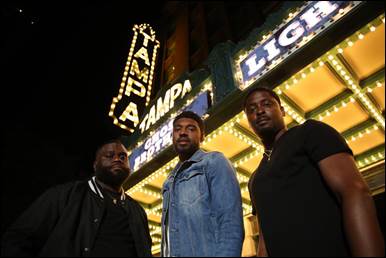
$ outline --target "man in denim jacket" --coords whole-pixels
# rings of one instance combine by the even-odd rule
[[[162,191],[163,195],[162,226],[162,244],[161,251],[163,257],[176,256],[241,256],[244,233],[241,194],[235,171],[223,154],[218,152],[204,152],[199,147],[204,138],[204,124],[200,117],[193,112],[185,111],[176,117],[173,123],[173,146],[179,157],[180,161],[165,181]]]

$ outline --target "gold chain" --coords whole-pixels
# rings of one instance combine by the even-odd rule
[[[267,158],[269,162],[273,151],[273,149],[269,150],[268,148],[268,150],[264,150],[264,154],[268,157]]]

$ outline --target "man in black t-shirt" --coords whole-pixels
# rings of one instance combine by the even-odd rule
[[[261,140],[265,148],[263,159],[249,181],[249,190],[253,207],[253,213],[258,216],[260,230],[258,252],[258,256],[384,256],[384,243],[383,238],[376,215],[374,204],[368,187],[361,176],[357,168],[351,151],[345,141],[335,129],[319,121],[309,120],[303,124],[287,130],[283,118],[285,114],[279,98],[272,90],[265,88],[257,88],[250,91],[245,99],[244,109],[251,127]]]

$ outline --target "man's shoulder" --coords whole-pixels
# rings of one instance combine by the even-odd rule
[[[78,195],[81,193],[84,193],[87,186],[87,182],[77,181],[71,181],[73,182],[68,182],[59,184],[52,186],[47,189],[39,196],[38,200],[49,203],[51,202],[60,201],[64,201],[68,200],[71,196]]]
[[[89,180],[84,180],[82,181],[79,180],[75,181],[71,181],[56,185],[57,186],[53,186],[59,189],[65,190],[66,189],[74,188],[75,187],[83,187],[87,186],[87,181]]]
[[[215,159],[223,160],[227,160],[227,159],[223,153],[218,151],[211,151],[209,152],[204,152],[205,154],[204,153],[204,158],[207,159],[213,160],[213,159],[217,160]]]
[[[328,124],[321,121],[310,119],[308,120],[307,120],[299,127],[302,127],[304,131],[311,131],[314,133],[322,132],[329,133],[336,133],[337,131],[336,129]]]
[[[83,189],[87,188],[87,181],[69,181],[71,182],[67,182],[55,185],[48,189],[47,190],[46,192],[53,192],[61,194],[64,194],[72,192],[77,189]]]
[[[211,163],[216,162],[222,162],[227,161],[229,160],[225,157],[224,153],[217,151],[210,151],[206,152],[203,151],[204,154],[203,154],[202,158],[205,160],[211,161]]]
[[[229,159],[221,152],[217,151],[210,151],[212,152],[207,152],[205,157],[202,159],[204,160],[206,165],[208,168],[212,168],[216,170],[220,167],[222,168],[227,167],[231,167],[231,163]],[[208,169],[211,170],[213,169]]]
[[[125,192],[126,198],[126,199],[131,205],[140,210],[143,210],[145,212],[144,208],[140,205],[140,203],[127,194]]]
[[[312,119],[310,119],[306,120],[302,125],[299,126],[303,127],[310,128],[326,127],[330,127],[329,125],[321,121],[316,120]]]

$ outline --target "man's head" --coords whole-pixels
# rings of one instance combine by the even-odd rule
[[[189,111],[184,111],[175,118],[173,122],[173,145],[175,150],[180,157],[190,157],[193,153],[199,149],[200,144],[204,139],[204,124],[202,119],[198,115],[193,112]]]
[[[127,150],[122,143],[118,140],[111,140],[104,143],[98,148],[96,152],[96,156],[93,167],[95,172],[96,178],[105,184],[114,187],[120,187],[128,177],[130,173]]]
[[[285,114],[284,109],[281,105],[280,99],[276,93],[270,89],[262,87],[260,88],[256,88],[251,90],[247,95],[244,102],[244,111],[246,114],[249,123],[251,127],[254,131],[262,140],[274,137],[281,129],[285,128],[285,124],[284,119]]]

